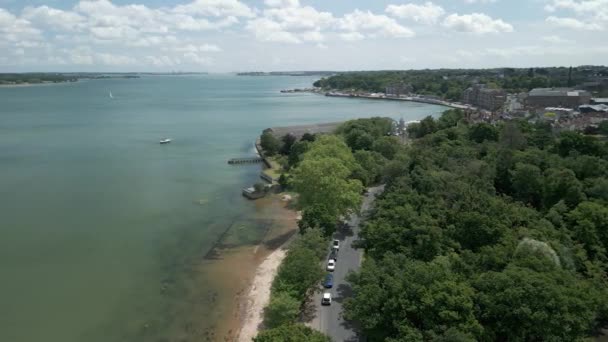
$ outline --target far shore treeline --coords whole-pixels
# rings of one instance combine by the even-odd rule
[[[504,122],[497,125],[467,123],[461,111],[448,110],[438,119],[428,117],[407,129],[414,141],[403,144],[394,137],[387,136],[390,120],[380,118],[355,120],[345,123],[334,135],[276,139],[262,136],[262,144],[283,166],[282,186],[299,193],[299,205],[303,211],[299,239],[294,243],[273,284],[273,298],[266,312],[266,327],[255,341],[329,341],[326,337],[298,323],[310,293],[318,286],[322,275],[321,262],[327,247],[327,239],[334,231],[341,215],[358,209],[362,187],[385,182],[387,188],[377,201],[361,233],[360,246],[365,249],[365,260],[360,271],[349,276],[355,295],[346,302],[346,316],[359,325],[367,341],[575,341],[595,337],[608,323],[608,144],[605,136],[590,136],[575,132],[552,133],[550,126],[519,121]]]
[[[413,93],[424,95],[434,95],[450,101],[460,101],[464,90],[473,84],[478,83],[485,84],[491,88],[501,88],[510,93],[526,92],[536,88],[561,87],[572,87],[584,83],[593,75],[608,76],[608,67],[600,66],[582,66],[578,67],[503,68],[489,69],[450,69],[420,70],[347,72],[321,79],[315,82],[314,86],[328,90],[332,89],[339,90],[373,92],[384,92],[386,87],[402,83],[411,85]],[[597,96],[608,96],[608,88]]]

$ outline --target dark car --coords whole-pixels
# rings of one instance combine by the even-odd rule
[[[332,288],[333,286],[333,275],[331,274],[327,274],[324,281],[323,286],[326,288]]]
[[[333,259],[337,261],[338,257],[337,256],[338,254],[336,250],[332,250],[330,254],[328,259]]]

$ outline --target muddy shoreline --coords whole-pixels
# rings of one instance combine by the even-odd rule
[[[271,257],[276,258],[276,254],[282,247],[286,245],[297,232],[297,213],[293,210],[288,208],[288,202],[283,201],[279,195],[274,194],[255,202],[258,215],[264,218],[268,226],[263,238],[259,244],[235,247],[225,246],[220,241],[210,254],[213,260],[206,260],[206,272],[215,275],[213,286],[224,289],[222,298],[218,298],[219,310],[221,310],[220,319],[215,329],[206,336],[208,341],[238,341],[241,330],[250,319],[252,304],[256,311],[264,302],[263,298],[250,298],[253,282],[257,280],[257,287],[271,288],[272,277],[266,277],[260,287],[260,279],[255,275],[259,274],[260,266]],[[252,337],[244,337],[246,341],[250,341]],[[251,328],[249,328],[247,336],[251,335]],[[273,267],[278,267],[275,259]]]

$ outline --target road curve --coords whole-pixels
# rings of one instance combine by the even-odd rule
[[[361,220],[360,215],[352,215],[349,220],[349,228],[338,231],[333,238],[340,240],[340,248],[334,273],[334,285],[332,289],[324,289],[321,292],[315,293],[313,300],[314,310],[314,315],[308,324],[310,327],[326,334],[335,342],[340,342],[345,341],[352,342],[361,340],[354,325],[344,319],[343,314],[343,306],[344,300],[352,295],[352,290],[345,279],[347,274],[351,271],[355,271],[359,269],[361,265],[363,250],[359,249],[354,249],[352,245],[358,238]],[[368,211],[376,195],[380,194],[384,190],[384,186],[369,188],[369,194],[364,197],[361,209],[361,215],[364,216],[366,211]],[[322,294],[327,291],[332,294],[332,304],[329,306],[321,306],[321,300]]]

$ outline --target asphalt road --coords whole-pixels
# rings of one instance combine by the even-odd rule
[[[349,228],[340,230],[335,234],[334,238],[340,240],[340,247],[334,275],[334,285],[332,289],[326,289],[314,295],[314,316],[309,323],[311,327],[328,335],[334,342],[351,341],[360,341],[356,327],[352,324],[344,319],[342,314],[344,300],[352,295],[352,290],[345,280],[346,275],[351,271],[359,270],[361,264],[363,251],[362,249],[357,250],[352,247],[352,244],[357,238],[360,226],[361,218],[356,215],[352,215],[349,221]],[[384,187],[369,188],[369,194],[364,198],[361,210],[362,216],[368,210],[376,195],[382,192]],[[324,292],[330,292],[332,295],[332,304],[329,306],[321,306],[321,299]]]

